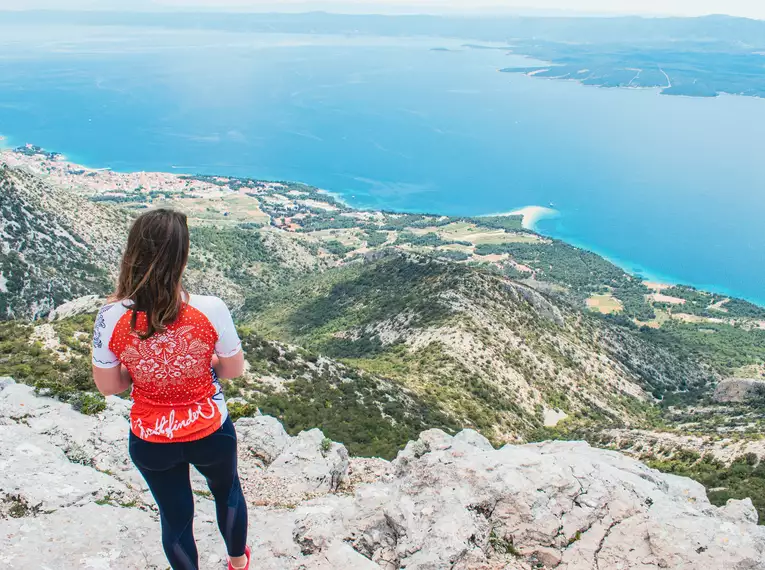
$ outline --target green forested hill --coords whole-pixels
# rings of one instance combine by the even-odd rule
[[[424,256],[393,252],[303,278],[284,288],[247,300],[248,325],[264,336],[292,342],[402,383],[413,391],[437,403],[460,424],[475,426],[499,441],[513,440],[541,427],[550,411],[561,411],[575,418],[621,425],[646,421],[646,406],[654,394],[713,383],[716,375],[693,359],[680,358],[663,347],[645,340],[637,331],[620,328],[552,300],[529,287],[490,272]]]

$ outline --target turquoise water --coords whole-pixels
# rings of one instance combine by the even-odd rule
[[[353,206],[467,215],[507,212],[521,206],[554,204],[561,216],[540,222],[540,231],[595,250],[644,275],[680,281],[765,302],[765,236],[762,229],[765,200],[764,146],[765,100],[729,96],[713,99],[661,97],[654,91],[597,88],[497,72],[499,68],[530,62],[500,51],[460,49],[463,41],[438,39],[362,38],[153,31],[124,28],[63,28],[3,30],[0,25],[0,130],[9,145],[31,142],[66,154],[71,161],[119,170],[169,170],[181,173],[211,173],[303,181],[337,193]],[[432,51],[443,46],[457,51]]]

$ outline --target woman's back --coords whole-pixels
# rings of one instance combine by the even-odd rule
[[[171,441],[191,441],[205,437],[220,427],[227,417],[226,407],[221,389],[211,365],[213,354],[224,357],[234,354],[240,350],[240,343],[229,310],[221,300],[215,297],[190,295],[173,323],[146,339],[140,338],[139,333],[147,329],[146,315],[139,312],[136,319],[136,332],[131,331],[132,311],[127,304],[117,302],[104,306],[97,317],[94,338],[94,363],[102,367],[122,363],[128,370],[133,380],[132,396],[134,404],[131,414],[131,430],[143,440],[156,442]]]

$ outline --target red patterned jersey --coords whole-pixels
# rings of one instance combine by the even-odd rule
[[[143,340],[131,328],[132,309],[119,302],[104,306],[99,313],[95,325],[93,342],[93,365],[105,368],[124,365],[133,379],[131,421],[131,430],[138,437],[146,441],[163,443],[191,441],[203,438],[220,428],[227,416],[226,404],[217,378],[211,364],[213,354],[226,357],[235,355],[242,348],[230,314],[224,303],[219,298],[191,295],[176,320],[163,331]],[[139,332],[147,327],[146,314],[138,313],[136,328]]]

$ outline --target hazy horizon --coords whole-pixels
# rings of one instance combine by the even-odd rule
[[[592,15],[607,16],[632,15],[655,16],[699,16],[719,14],[760,19],[765,19],[765,3],[749,0],[610,0],[507,0],[481,0],[476,2],[465,0],[417,0],[413,2],[404,0],[284,0],[277,2],[270,0],[135,0],[128,5],[120,0],[5,0],[0,0],[0,10],[86,10],[109,11],[199,11],[232,12],[297,12],[322,11],[346,13],[389,14],[464,14],[569,15]]]

